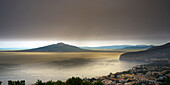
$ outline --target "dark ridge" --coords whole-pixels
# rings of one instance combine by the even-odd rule
[[[56,43],[58,44],[54,44],[46,46],[33,49],[24,50],[10,51],[0,51],[3,52],[116,52],[114,51],[105,51],[91,50],[83,49],[75,46],[62,43]],[[120,52],[119,50],[118,52]]]
[[[170,56],[170,43],[165,44],[160,46],[155,46],[143,51],[133,52],[129,52],[125,53],[120,56],[120,60],[124,60],[137,61],[150,61],[151,59],[155,59],[156,58],[157,59],[168,58],[169,60]]]

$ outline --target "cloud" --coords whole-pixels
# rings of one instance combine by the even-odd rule
[[[86,40],[133,40],[169,40],[170,32],[170,16],[169,18],[170,12],[170,8],[169,3],[170,1],[166,0],[143,0],[139,1],[133,0],[101,0],[74,0],[70,1],[60,0],[18,0],[13,1],[9,0],[0,1],[0,40],[75,40],[79,41]]]

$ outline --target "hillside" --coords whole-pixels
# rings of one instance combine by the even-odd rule
[[[114,50],[112,49],[117,50],[130,49],[130,50],[135,49],[133,50],[138,49],[147,49],[153,46],[154,45],[114,45],[110,46],[106,46],[92,47],[82,47],[80,48],[87,49],[111,49]]]
[[[124,60],[137,61],[147,61],[151,59],[155,59],[156,57],[156,59],[161,58],[170,58],[170,43],[165,44],[160,46],[155,46],[143,51],[135,52],[129,52],[125,53],[120,56],[120,60]]]
[[[90,50],[81,49],[81,48],[74,46],[62,43],[56,43],[58,44],[54,44],[42,47],[33,49],[26,50],[22,50],[19,52],[89,52]]]
[[[154,46],[152,45],[137,45],[135,46],[131,46],[123,48],[121,49],[130,49],[128,50],[135,49],[133,50],[138,49],[148,49]]]
[[[114,51],[105,51],[99,50],[101,51],[97,50],[90,50],[84,49],[74,46],[62,43],[56,43],[58,44],[54,44],[46,46],[33,49],[23,50],[19,50],[14,52],[116,52]],[[11,51],[9,52],[13,52],[15,51]]]

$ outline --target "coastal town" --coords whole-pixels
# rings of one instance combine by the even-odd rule
[[[91,79],[87,78],[85,78],[83,79],[91,82],[101,81],[106,85],[168,85],[168,81],[170,84],[170,59],[152,59],[152,63],[151,64],[139,65],[135,66],[132,68],[126,71],[120,72],[114,73],[116,74],[110,73],[109,75],[105,76],[90,78]]]

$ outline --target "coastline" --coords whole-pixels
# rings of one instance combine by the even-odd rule
[[[68,79],[81,79],[83,83],[84,82],[87,81],[88,83],[92,83],[89,85],[93,85],[95,82],[99,82],[104,84],[102,85],[125,85],[142,84],[150,84],[159,85],[163,83],[167,83],[169,81],[165,81],[170,78],[170,59],[166,60],[158,60],[152,61],[152,63],[143,64],[141,65],[137,65],[128,70],[120,72],[112,73],[109,74],[105,76],[101,76],[90,78],[86,78],[86,77],[82,79],[78,77],[73,77]],[[69,80],[66,80],[66,82],[63,82],[59,80],[57,82],[50,80],[52,81],[43,82],[40,80],[38,80],[38,81],[31,85],[42,85],[40,84],[35,84],[39,81],[41,83],[43,83],[43,85],[49,85],[46,83],[53,83],[62,82],[63,84],[64,85],[68,85],[65,83]],[[19,82],[21,83],[21,81],[13,81],[9,80],[9,81],[14,83]],[[26,84],[21,84],[24,85]],[[22,81],[24,81],[23,79]]]
[[[169,83],[170,75],[170,59],[166,60],[160,60],[152,61],[152,63],[143,64],[141,65],[137,65],[128,70],[122,72],[110,73],[109,75],[96,77],[90,78],[84,78],[81,80],[86,81],[87,81],[91,83],[90,85],[93,85],[94,83],[99,81],[103,83],[103,85],[132,85],[145,84],[143,85],[148,84],[157,85]],[[46,81],[45,83],[47,83]],[[34,83],[33,85],[35,85]]]
[[[135,66],[132,68],[126,71],[121,72],[111,73],[108,75],[95,78],[90,78],[92,79],[86,78],[83,79],[85,80],[89,80],[87,81],[93,82],[98,81],[98,80],[103,82],[106,85],[125,85],[123,84],[127,85],[140,84],[151,84],[158,85],[162,83],[166,83],[162,81],[166,80],[164,79],[170,78],[170,59],[166,59],[168,60],[156,60],[151,62],[147,64],[139,65]]]

